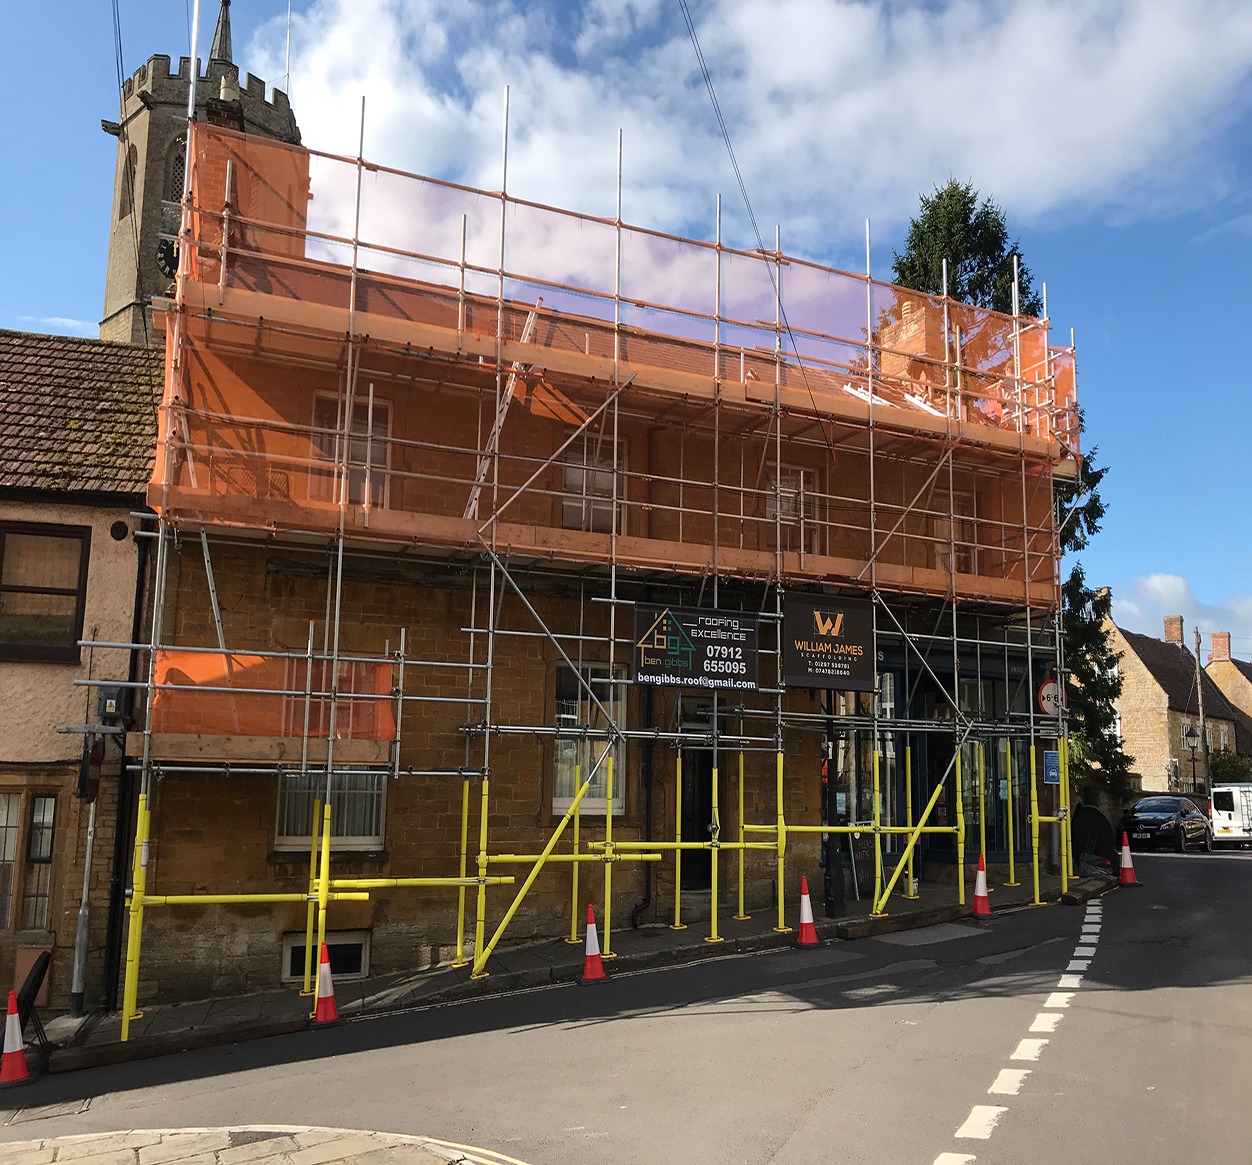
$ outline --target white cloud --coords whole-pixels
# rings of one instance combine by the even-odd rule
[[[1202,656],[1206,659],[1211,646],[1210,633],[1214,631],[1229,631],[1232,636],[1232,653],[1239,658],[1252,660],[1252,595],[1233,595],[1216,602],[1206,602],[1197,597],[1186,579],[1173,574],[1152,574],[1135,578],[1127,593],[1113,592],[1113,619],[1121,627],[1158,638],[1163,638],[1163,620],[1166,615],[1183,615],[1184,635],[1188,648],[1193,644],[1193,627],[1200,627]]]
[[[24,315],[20,317],[23,322],[49,328],[55,332],[86,336],[94,336],[98,333],[99,325],[97,321],[86,321],[65,317],[54,316],[46,317]]]
[[[1252,54],[1252,6],[1233,0],[1045,0],[1009,5],[988,0],[912,3],[711,0],[692,6],[704,52],[766,242],[782,222],[784,248],[839,261],[830,244],[858,238],[865,216],[891,229],[915,211],[918,194],[951,177],[967,178],[1005,205],[1015,223],[1071,208],[1102,208],[1125,219],[1221,201],[1234,177],[1221,153],[1222,131],[1247,108]],[[374,161],[492,188],[500,185],[501,91],[511,85],[510,189],[522,196],[604,216],[614,212],[617,129],[625,131],[625,217],[650,227],[711,236],[714,195],[722,190],[735,245],[749,245],[731,172],[680,11],[657,0],[590,0],[580,6],[530,0],[314,0],[293,26],[292,99],[309,145],[355,154],[362,94],[366,94],[366,154]],[[263,28],[249,56],[265,76],[282,75],[283,28],[278,20]]]

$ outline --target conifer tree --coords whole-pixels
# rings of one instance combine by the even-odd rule
[[[894,253],[895,283],[927,294],[943,292],[943,262],[947,261],[947,291],[953,299],[998,312],[1011,313],[1014,262],[1017,258],[1018,306],[1021,314],[1042,315],[1042,303],[1015,241],[1010,241],[1005,214],[997,204],[980,196],[971,183],[952,180],[921,200],[921,211],[911,222],[903,252]],[[1092,590],[1076,558],[1062,588],[1063,644],[1070,729],[1070,775],[1089,800],[1101,787],[1117,798],[1129,792],[1129,763],[1117,734],[1115,701],[1122,688],[1106,621],[1112,600],[1108,592]],[[1106,510],[1098,488],[1108,469],[1097,465],[1095,447],[1079,460],[1077,477],[1057,480],[1055,498],[1062,554],[1072,559],[1098,531]]]

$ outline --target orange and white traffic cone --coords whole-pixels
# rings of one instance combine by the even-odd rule
[[[31,1076],[27,1066],[15,992],[11,989],[9,993],[2,1057],[0,1061],[0,1086],[11,1086],[30,1082]]]
[[[990,919],[991,913],[986,877],[986,869],[984,856],[980,853],[977,868],[973,906],[973,918],[978,919]]]
[[[337,1023],[340,1019],[335,998],[327,944],[323,941],[321,946],[316,988],[316,999],[315,1008],[312,1018],[314,1025],[327,1025]]]
[[[1119,876],[1119,886],[1128,887],[1142,886],[1144,884],[1137,880],[1133,867],[1127,833],[1123,830],[1123,835]]]
[[[586,933],[584,967],[579,982],[586,984],[604,981],[606,977],[599,945],[593,905],[589,903]]]
[[[814,922],[814,918],[806,876],[802,875],[801,882],[800,923],[796,945],[802,947],[818,946],[818,938]]]

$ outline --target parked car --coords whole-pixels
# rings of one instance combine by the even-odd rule
[[[1207,852],[1211,852],[1213,845],[1212,826],[1206,814],[1201,811],[1190,798],[1174,795],[1157,795],[1141,799],[1125,816],[1124,825],[1132,848],[1143,849],[1170,847],[1180,853],[1184,853],[1188,845],[1199,845]]]
[[[1252,841],[1252,785],[1227,785],[1214,787],[1211,798],[1210,818],[1215,844],[1226,844],[1237,847]]]

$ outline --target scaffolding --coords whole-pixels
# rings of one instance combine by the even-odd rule
[[[500,191],[485,191],[192,123],[174,299],[166,304],[167,374],[150,502],[157,515],[147,677],[134,684],[144,710],[123,1030],[135,1011],[145,907],[278,902],[307,905],[304,990],[331,904],[409,888],[456,893],[455,964],[478,976],[546,866],[569,867],[569,942],[577,941],[582,865],[600,866],[604,956],[612,957],[615,864],[672,868],[673,926],[683,927],[683,859],[708,863],[711,941],[717,941],[722,850],[735,857],[736,918],[748,916],[746,887],[766,876],[785,931],[787,847],[854,832],[873,837],[872,914],[883,914],[901,879],[910,896],[921,838],[951,846],[964,903],[967,818],[976,814],[985,855],[987,765],[998,772],[1010,871],[1028,836],[1037,897],[1041,826],[1065,821],[1068,779],[1062,778],[1055,814],[1040,813],[1037,748],[1052,740],[1065,768],[1065,717],[1043,714],[1034,696],[1041,674],[1061,675],[1057,478],[1074,475],[1079,454],[1074,349],[1049,345],[1047,319],[999,314],[880,283],[867,271],[850,274],[784,254],[725,246],[718,202],[712,243],[666,235],[623,222],[620,173],[615,217],[592,218],[509,195],[506,145]],[[291,892],[155,894],[147,886],[153,783],[169,774],[291,776],[309,817],[307,885]],[[331,876],[332,823],[363,774],[432,783],[456,814],[455,868],[435,875]],[[627,715],[642,610],[697,610],[752,626],[753,683],[715,672],[698,685],[649,687]],[[804,598],[842,604],[867,618],[870,684],[786,683],[789,608]],[[221,600],[224,559],[277,555],[319,582],[325,609],[282,646],[258,620]],[[566,783],[542,847],[498,848],[491,787],[526,748],[539,751],[533,786],[544,800],[546,760],[559,756]],[[447,607],[415,650],[409,623],[372,617],[373,649],[345,633],[345,596],[354,581],[398,574],[419,579]],[[671,820],[656,832],[651,779],[639,837],[614,836],[625,751],[674,773]],[[553,664],[563,677],[554,715],[520,717],[518,658]],[[684,831],[684,758],[712,765],[707,838]],[[788,793],[819,764],[847,799],[824,798],[820,813],[789,814]],[[733,766],[734,828],[723,835],[719,786],[723,762]],[[509,906],[493,917],[488,889],[515,884]],[[196,594],[211,613],[211,628],[186,614]]]

